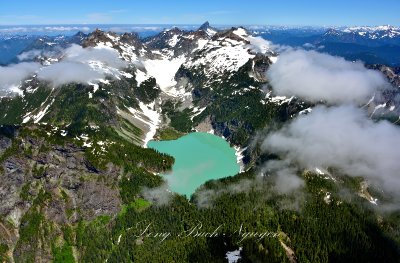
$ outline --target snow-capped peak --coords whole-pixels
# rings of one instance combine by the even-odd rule
[[[373,27],[369,26],[357,26],[345,28],[343,31],[346,32],[362,31],[371,32],[380,31],[395,30],[399,30],[399,28],[389,25],[383,25],[381,26],[377,26]]]
[[[204,31],[209,37],[213,37],[218,31],[214,28],[211,27],[208,21],[206,21],[206,22],[202,24],[198,30],[199,31]]]
[[[254,53],[263,53],[261,54],[271,53],[272,55],[271,47],[272,43],[266,40],[261,37],[255,37],[248,33],[246,29],[245,29],[241,27],[234,30],[233,33],[234,34],[238,36],[244,40],[248,43],[248,48]]]
[[[372,39],[388,39],[398,37],[400,37],[400,28],[389,25],[384,25],[382,26],[377,26],[373,27],[369,26],[361,26],[349,27],[342,30],[342,32],[347,33],[351,33],[355,34]]]
[[[249,35],[245,29],[241,27],[233,31],[233,33],[239,36],[244,38],[248,36]]]

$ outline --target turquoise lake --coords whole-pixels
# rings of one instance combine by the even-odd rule
[[[149,141],[148,147],[158,150],[159,152],[169,154],[175,158],[175,162],[171,173],[163,175],[169,184],[170,190],[189,197],[194,193],[196,189],[207,181],[213,179],[218,179],[234,175],[239,173],[240,167],[237,161],[234,148],[231,148],[229,144],[223,139],[217,136],[207,133],[191,133],[176,140],[166,141]]]

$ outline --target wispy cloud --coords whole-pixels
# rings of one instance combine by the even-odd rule
[[[267,75],[277,95],[281,95],[290,96],[295,95],[307,100],[315,102],[322,100],[332,103],[354,102],[361,103],[368,101],[377,90],[384,88],[387,84],[386,80],[380,72],[366,69],[361,62],[357,62],[353,63],[339,57],[335,57],[313,51],[295,50],[290,50],[280,55],[278,61],[270,67]]]
[[[57,32],[76,31],[80,31],[87,32],[91,30],[91,28],[87,26],[14,26],[6,27],[2,26],[4,27],[0,27],[0,33],[8,34],[17,33],[34,33],[41,32],[46,33]]]
[[[59,19],[55,18],[49,19],[49,18],[31,14],[24,14],[20,15],[18,14],[12,15],[13,14],[0,15],[0,25],[14,25],[16,24],[21,25],[44,24],[89,24],[110,23],[115,22],[116,18],[122,14],[129,12],[129,9],[113,9],[113,10],[97,12],[88,13],[80,17],[62,18]]]
[[[105,77],[105,75],[116,73],[113,69],[118,69],[127,66],[127,63],[119,58],[119,53],[112,49],[106,49],[84,48],[78,45],[73,45],[64,51],[63,60],[50,66],[42,68],[38,73],[38,78],[46,81],[50,81],[53,85],[58,86],[73,82],[84,83],[89,82],[96,82]]]
[[[298,96],[306,100],[316,102],[323,100],[335,106],[316,106],[308,115],[301,115],[278,130],[267,135],[263,141],[262,148],[265,152],[277,154],[282,158],[278,160],[268,161],[263,168],[263,172],[276,176],[277,184],[282,181],[281,188],[283,192],[303,185],[296,172],[303,169],[328,168],[334,168],[342,174],[353,176],[361,176],[390,193],[396,193],[400,183],[398,172],[400,168],[399,160],[400,154],[397,145],[400,145],[400,128],[387,121],[375,121],[370,119],[365,109],[359,106],[389,84],[383,77],[380,72],[366,69],[361,63],[352,63],[340,58],[311,51],[297,50],[289,50],[280,55],[279,59],[269,70],[267,75],[275,93],[282,95]]]
[[[278,131],[271,134],[266,138],[263,144],[263,150],[280,154],[286,161],[278,161],[282,164],[279,171],[292,165],[296,165],[306,169],[334,167],[343,173],[352,176],[364,176],[372,182],[390,192],[396,192],[400,184],[400,177],[397,173],[400,169],[400,152],[397,147],[400,143],[400,128],[386,121],[376,122],[370,119],[365,111],[354,106],[342,105],[333,107],[317,106],[311,113],[301,116]],[[282,178],[291,173],[282,173]]]
[[[121,73],[117,70],[127,66],[127,62],[119,58],[119,53],[112,49],[88,48],[83,48],[78,45],[74,45],[62,51],[62,61],[47,66],[43,66],[35,62],[23,62],[18,64],[5,67],[0,67],[0,94],[6,94],[18,87],[24,79],[36,74],[38,79],[49,82],[54,86],[59,86],[73,82],[78,83],[97,82],[109,75],[116,76]],[[31,59],[35,56],[44,54],[36,49],[22,54],[18,57],[22,60],[27,59]]]
[[[40,66],[40,64],[36,63],[25,62],[23,63],[17,64],[4,67],[0,67],[0,95],[3,95],[7,93],[14,88],[14,87],[19,85],[21,81],[28,77],[30,75],[39,70]]]

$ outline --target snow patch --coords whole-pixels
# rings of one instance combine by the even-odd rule
[[[270,56],[269,58],[272,63],[276,63],[278,60],[278,56]]]
[[[175,47],[179,40],[179,35],[173,35],[173,37],[168,41],[168,45],[171,47]]]
[[[23,92],[20,88],[22,87],[19,85],[14,85],[10,87],[9,90],[12,93],[18,94],[19,96],[23,96]]]
[[[160,123],[160,119],[161,115],[160,114],[155,108],[155,102],[153,102],[149,104],[144,104],[143,102],[139,102],[139,105],[140,111],[136,109],[129,107],[128,109],[131,114],[137,119],[142,122],[149,127],[149,131],[146,134],[144,140],[143,138],[144,143],[143,146],[147,148],[147,143],[154,138],[154,134],[155,135]]]
[[[154,138],[154,136],[158,127],[160,123],[160,113],[155,110],[154,108],[155,102],[148,104],[147,105],[141,102],[140,101],[139,106],[143,113],[148,117],[150,121],[148,123],[150,127],[150,129],[146,136],[144,140],[144,146],[147,147],[147,143]]]
[[[195,68],[203,68],[204,73],[209,76],[218,75],[222,74],[226,72],[235,72],[256,55],[249,53],[246,47],[246,43],[242,41],[238,41],[226,38],[221,40],[212,41],[208,41],[201,50],[202,56],[195,57],[194,61],[187,62],[185,65],[188,68],[194,67]],[[201,45],[206,42],[200,42]]]
[[[308,108],[306,109],[305,109],[299,112],[299,115],[305,115],[312,112],[312,108]]]
[[[50,104],[49,104],[42,110],[37,114],[34,116],[33,117],[34,122],[35,124],[39,123],[42,118],[47,114],[48,110],[53,103],[54,103],[54,99],[53,99]]]
[[[238,146],[234,146],[236,158],[237,160],[238,165],[239,163],[240,168],[240,172],[244,172],[244,167],[245,169],[243,161],[244,155],[243,156],[244,151],[248,148],[247,147],[242,149]]]
[[[331,193],[330,192],[326,192],[325,195],[324,199],[325,203],[330,204],[331,202]]]
[[[248,35],[245,29],[243,28],[239,28],[234,31],[232,32],[235,34],[241,37],[247,37]]]
[[[170,88],[177,84],[174,78],[176,73],[185,60],[185,56],[181,56],[173,59],[169,59],[165,57],[163,59],[155,60],[148,60],[142,61],[149,75],[155,78],[157,83],[160,87],[160,89],[167,93]]]
[[[203,49],[204,47],[208,42],[208,40],[204,39],[199,39],[198,41],[198,45],[197,49]]]
[[[218,32],[210,28],[207,28],[206,32],[208,36],[212,37],[213,36]]]
[[[234,263],[238,262],[241,258],[240,254],[242,250],[242,248],[241,246],[238,250],[230,251],[229,250],[226,254],[226,257],[225,257],[228,261],[228,263]]]
[[[285,103],[287,103],[292,102],[290,101],[294,98],[293,96],[289,98],[288,98],[285,96],[274,96],[276,97],[271,97],[270,100],[273,104],[274,103],[281,105]]]
[[[142,82],[143,83],[146,79],[147,81],[148,77],[146,73],[140,70],[136,70],[136,75],[135,73],[136,77],[137,85],[140,86]]]

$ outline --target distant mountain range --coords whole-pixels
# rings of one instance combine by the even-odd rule
[[[388,25],[372,27],[370,26],[348,27],[319,27],[303,26],[299,27],[293,26],[247,26],[246,28],[253,34],[264,38],[276,44],[307,48],[308,49],[318,49],[323,52],[344,57],[349,60],[361,60],[368,64],[383,64],[391,66],[400,66],[400,28]],[[137,32],[140,38],[147,38],[155,35],[161,32],[166,28],[173,28],[173,25],[81,25],[79,26],[5,27],[0,27],[0,65],[16,62],[16,56],[20,53],[31,48],[32,46],[37,45],[40,39],[44,39],[48,42],[56,42],[65,41],[65,43],[77,42],[69,38],[77,33],[86,34],[98,28],[106,31],[121,32]],[[196,30],[197,26],[191,25],[179,25],[180,30]],[[225,30],[230,28],[230,26],[215,26],[213,30]]]
[[[349,60],[361,60],[368,64],[384,64],[392,66],[400,66],[400,28],[391,26],[379,26],[377,27],[360,27],[320,28],[309,29],[305,28],[275,28],[263,30],[258,29],[253,31],[254,34],[259,35],[266,39],[268,39],[276,44],[307,48],[308,49],[317,49],[322,52],[344,57]]]

